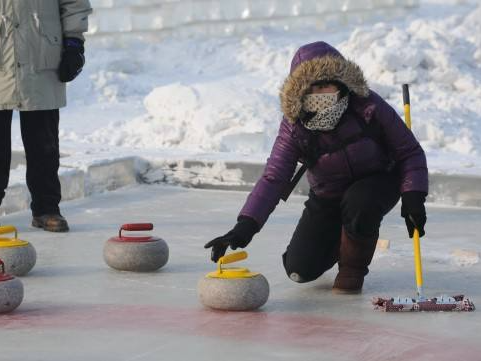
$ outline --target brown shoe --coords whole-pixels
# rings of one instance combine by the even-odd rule
[[[33,227],[42,228],[46,231],[53,232],[68,232],[69,228],[68,224],[65,218],[58,214],[49,214],[40,216],[36,217],[33,217],[32,224]]]
[[[377,237],[370,239],[356,239],[348,235],[346,231],[343,228],[341,236],[341,243],[339,259],[339,272],[335,280],[333,287],[333,292],[337,294],[356,294],[362,291],[363,284],[365,275],[369,272],[368,267],[371,262],[376,247]]]

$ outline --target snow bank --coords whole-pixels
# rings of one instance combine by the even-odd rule
[[[203,84],[185,85],[178,83],[156,88],[146,97],[144,102],[148,115],[133,120],[125,124],[119,129],[114,126],[110,126],[95,133],[92,139],[98,141],[105,139],[117,145],[143,148],[170,147],[182,147],[183,149],[245,153],[265,152],[268,148],[273,134],[272,120],[277,120],[278,114],[275,107],[268,107],[273,101],[269,96],[261,93],[255,89],[236,89],[234,84]],[[265,122],[259,122],[257,115],[260,112],[264,113]]]
[[[403,82],[412,84],[412,99],[413,129],[427,150],[440,150],[468,155],[478,155],[481,148],[481,126],[479,119],[481,112],[481,57],[481,43],[478,37],[474,35],[481,25],[481,6],[465,19],[457,14],[442,20],[428,21],[418,18],[408,23],[406,29],[399,26],[382,23],[378,24],[372,29],[356,29],[348,40],[340,45],[340,49],[358,62],[365,72],[373,87],[394,104],[399,103],[399,87]]]
[[[306,26],[289,31],[258,27],[255,31],[228,37],[208,37],[201,35],[193,37],[140,36],[125,38],[116,35],[103,37],[89,36],[87,42],[87,62],[83,72],[68,88],[69,106],[61,111],[60,136],[62,153],[67,154],[60,161],[65,170],[78,169],[64,176],[66,180],[76,183],[66,192],[66,197],[73,198],[135,182],[137,174],[149,183],[165,179],[178,183],[251,186],[262,169],[276,135],[280,119],[278,91],[288,72],[291,57],[299,46],[313,41],[324,40],[336,46],[362,66],[373,89],[379,92],[401,113],[402,109],[401,83],[410,81],[414,132],[426,149],[431,173],[452,173],[456,175],[431,174],[431,201],[445,201],[450,204],[480,206],[479,177],[481,173],[481,86],[481,6],[475,0],[425,0],[420,8],[409,15],[394,22],[385,20],[374,24],[334,26],[328,30]],[[12,172],[10,195],[18,194],[10,203],[10,208],[29,206],[24,183],[24,168]],[[13,149],[22,150],[22,143],[17,118],[12,129]],[[136,165],[124,160],[132,157],[149,163],[150,169],[139,170]],[[105,7],[121,4],[105,0]],[[199,165],[188,164],[187,160],[200,161]],[[14,166],[22,162],[21,158],[14,160]],[[113,22],[122,20],[114,15]],[[107,166],[95,168],[99,163]]]
[[[404,9],[418,4],[419,0],[349,0],[340,2],[325,0],[205,0],[178,0],[174,1],[164,0],[91,0],[95,11],[90,20],[92,34],[99,34],[117,32],[123,33],[157,31],[176,29],[182,33],[227,34],[237,33],[253,27],[266,25],[282,27],[286,26],[293,27],[309,25],[319,25],[324,26],[336,23],[361,22],[372,16],[396,16],[404,13]]]
[[[110,106],[121,109],[109,123],[103,115],[97,128],[84,133],[77,128],[63,134],[63,140],[113,147],[132,148],[139,151],[156,150],[161,154],[167,149],[203,154],[212,153],[265,159],[275,138],[280,120],[278,90],[287,73],[292,55],[301,44],[322,39],[330,42],[361,65],[372,88],[386,98],[398,111],[402,112],[401,83],[411,83],[413,130],[427,151],[431,170],[441,172],[481,174],[480,152],[481,148],[481,86],[481,40],[477,35],[481,29],[481,7],[467,3],[463,5],[440,5],[424,6],[403,21],[388,23],[381,22],[368,26],[347,27],[344,31],[321,32],[311,28],[287,33],[269,30],[262,30],[243,36],[227,38],[174,38],[152,43],[146,40],[111,48],[103,43],[89,49],[92,62],[86,70],[88,78],[83,77],[84,93],[77,87],[71,90],[72,98],[84,98],[92,104],[99,100],[107,111]]]

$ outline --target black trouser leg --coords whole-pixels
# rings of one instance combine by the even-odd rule
[[[289,245],[283,256],[283,263],[288,276],[293,280],[297,282],[308,282],[316,279],[336,264],[339,256],[339,246],[341,230],[341,215],[339,203],[340,199],[320,199],[311,193],[308,200],[305,203],[305,208]]]
[[[392,174],[378,174],[358,181],[351,186],[345,193],[341,202],[341,206],[343,229],[343,235],[341,239],[341,243],[339,263],[339,271],[346,275],[360,278],[368,273],[368,268],[374,254],[379,234],[379,230],[383,218],[396,204],[400,198],[399,183],[399,177]]]
[[[354,182],[345,193],[342,199],[321,199],[310,193],[306,206],[289,245],[283,256],[284,266],[288,275],[293,279],[292,274],[294,273],[299,276],[299,282],[308,282],[316,279],[338,262],[348,264],[353,263],[357,265],[362,264],[362,270],[367,269],[373,255],[382,219],[396,204],[399,199],[399,180],[396,175],[386,174],[379,174]],[[341,247],[341,233],[342,227],[349,234],[354,244],[345,245]],[[342,254],[343,249],[354,250]]]
[[[5,195],[5,191],[8,186],[10,170],[11,162],[11,136],[12,110],[2,110],[0,113],[0,205]]]
[[[47,214],[60,214],[59,205],[61,198],[61,189],[58,174],[60,153],[59,155],[59,109],[54,110],[40,111],[30,111],[20,112],[22,138],[26,154],[27,168],[26,180],[32,198],[31,207],[34,216],[39,216]]]
[[[400,184],[399,178],[396,174],[384,173],[364,178],[352,184],[344,194],[341,202],[342,218],[342,223],[345,229],[350,236],[355,238],[366,239],[377,238],[379,234],[379,230],[383,217],[398,203],[400,196]]]

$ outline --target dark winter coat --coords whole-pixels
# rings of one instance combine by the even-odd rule
[[[332,146],[361,132],[361,125],[373,122],[379,132],[379,141],[369,137],[363,137],[340,150],[322,155],[314,166],[308,170],[307,177],[312,190],[318,197],[333,198],[341,197],[348,187],[355,181],[372,174],[386,171],[395,161],[395,171],[399,173],[400,192],[415,191],[428,192],[428,174],[425,154],[420,145],[393,108],[377,94],[369,89],[360,68],[353,62],[345,59],[336,49],[323,42],[317,42],[300,47],[293,59],[290,73],[281,90],[281,107],[284,114],[277,137],[263,174],[248,197],[239,215],[253,217],[261,228],[280,200],[281,194],[292,178],[299,160],[305,158],[309,151],[310,132],[298,121],[302,110],[302,98],[308,91],[312,83],[318,80],[337,80],[346,85],[350,92],[349,106],[334,130],[320,133],[316,138],[320,148]]]

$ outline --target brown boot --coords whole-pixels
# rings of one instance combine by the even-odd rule
[[[55,232],[68,232],[69,228],[68,224],[65,218],[58,214],[50,214],[34,217],[33,216],[32,225],[33,227],[42,228],[46,231]]]
[[[341,273],[341,269],[335,279],[334,284],[332,289],[333,293],[338,294],[358,294],[362,292],[362,288],[364,280],[364,275],[356,272],[348,271],[345,267]]]
[[[349,236],[343,227],[341,238],[341,242],[339,264],[339,271],[333,286],[333,292],[339,294],[356,294],[361,292],[365,276],[369,272],[368,267],[371,262],[376,247],[377,237],[374,237],[370,239],[355,239]]]

